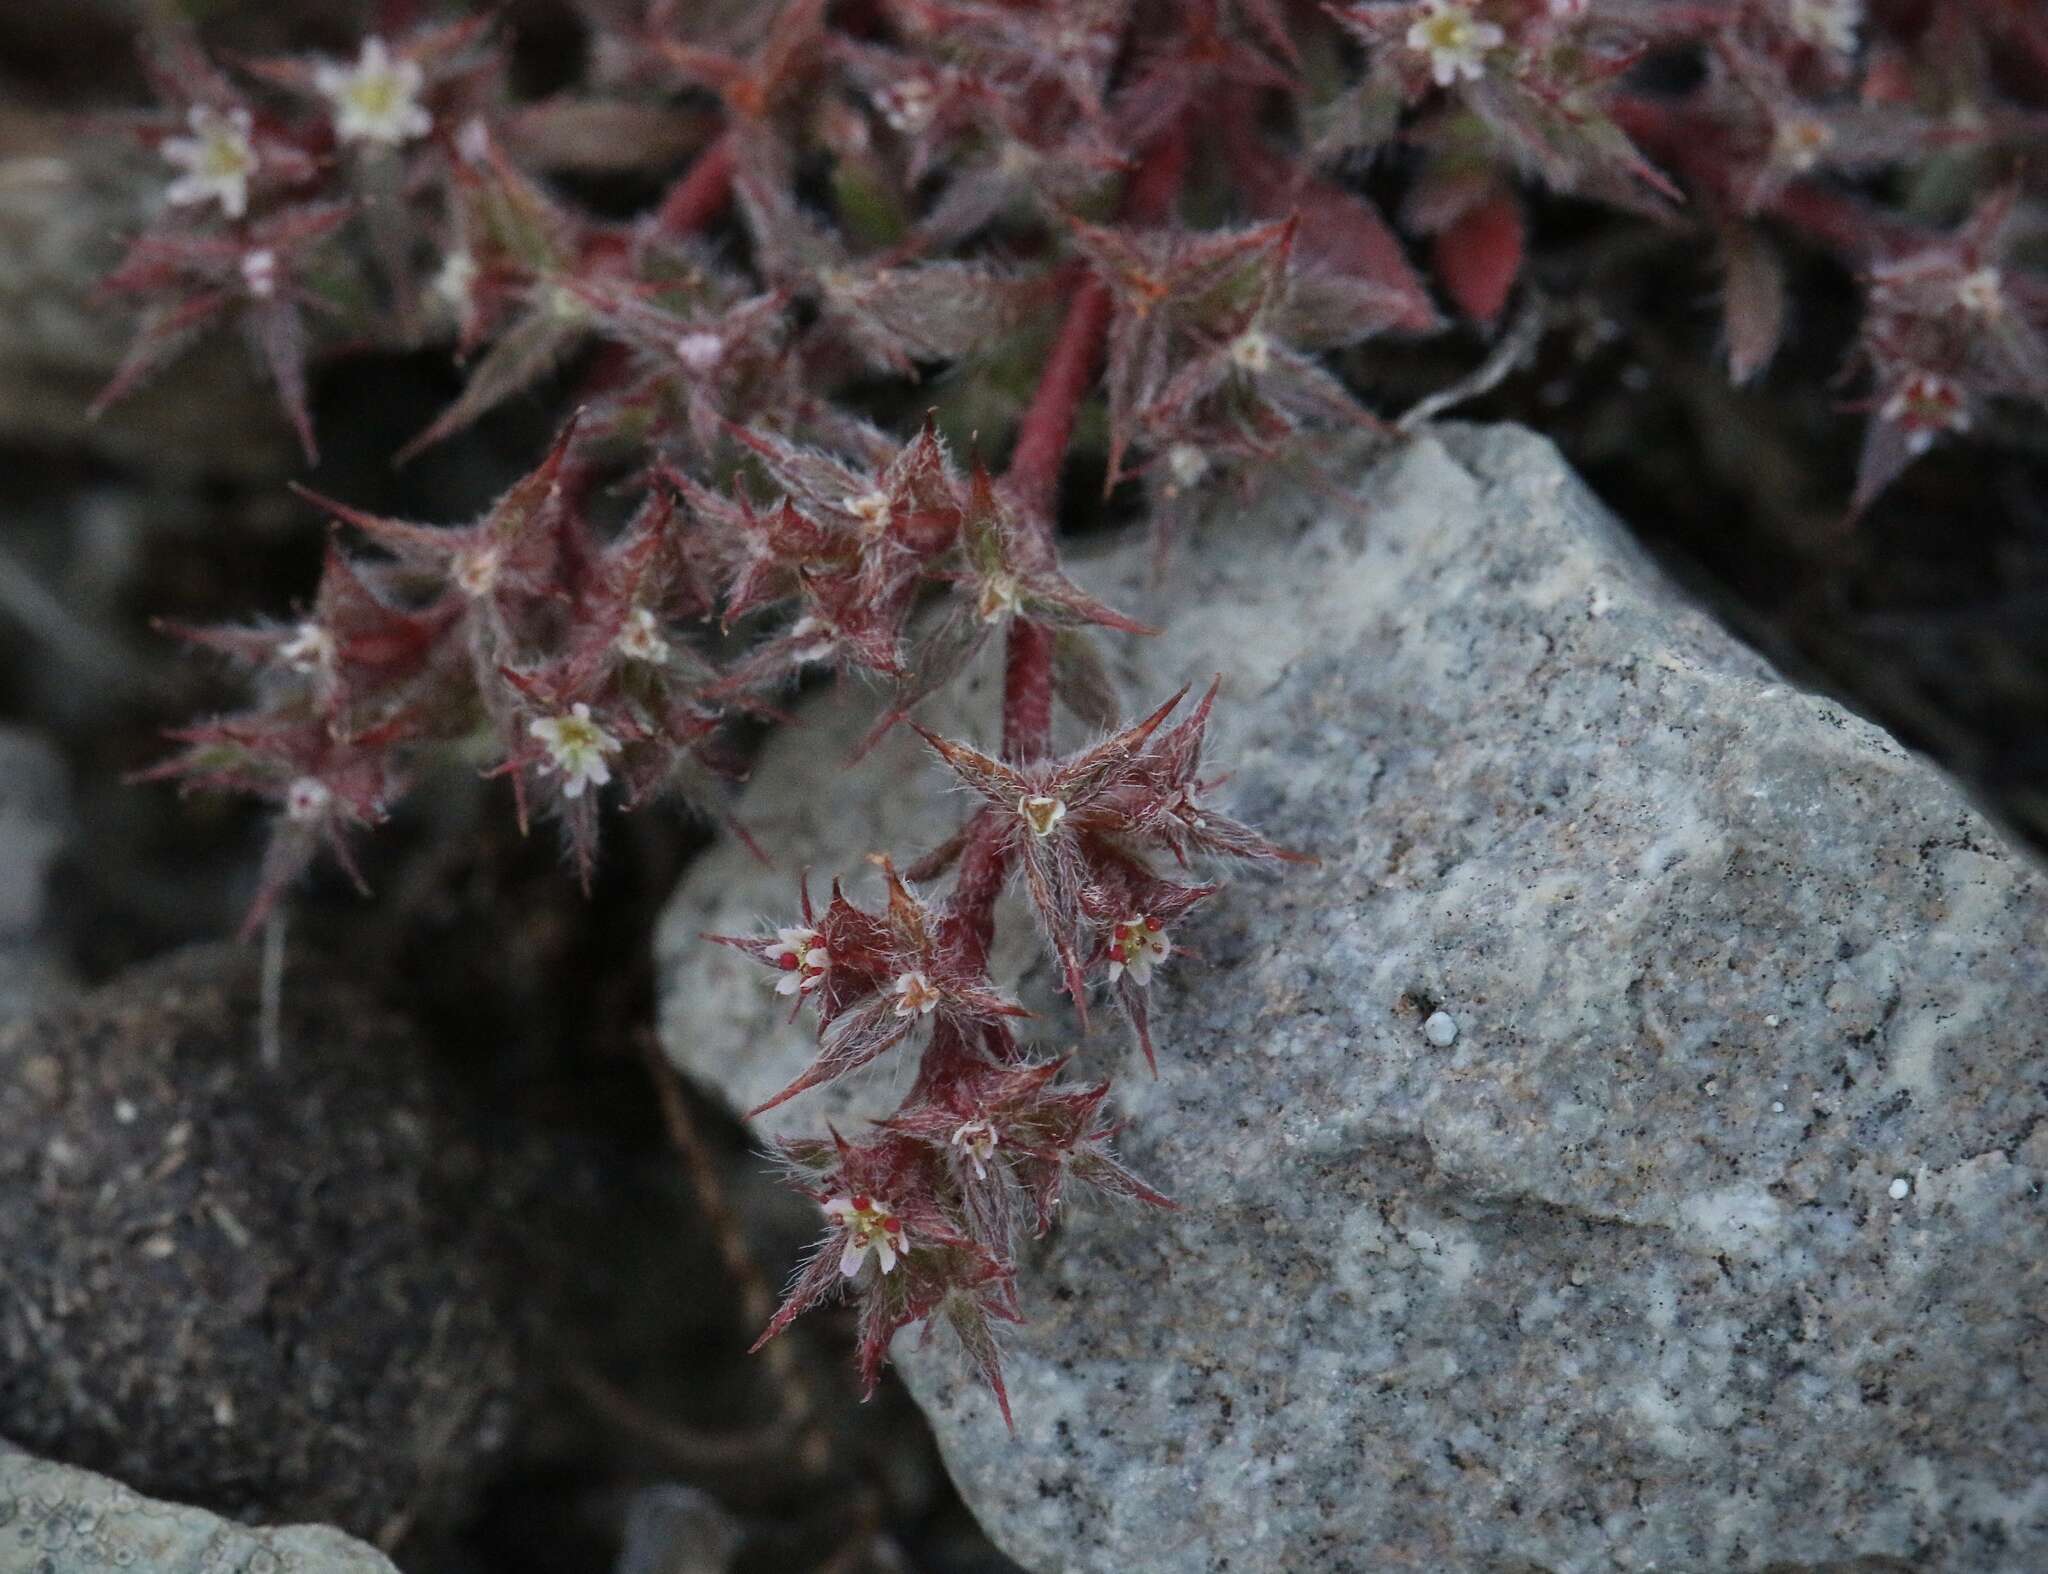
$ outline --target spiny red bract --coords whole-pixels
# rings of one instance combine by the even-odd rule
[[[1853,399],[1868,426],[1856,510],[1931,444],[1980,430],[1991,402],[2048,399],[2048,285],[2011,256],[2021,152],[2048,115],[2048,16],[2008,0],[880,0],[588,1],[590,80],[539,102],[516,101],[496,10],[433,26],[418,0],[379,0],[377,30],[346,57],[211,61],[193,33],[159,22],[152,63],[164,110],[135,129],[164,166],[164,208],[106,284],[142,314],[134,349],[100,402],[114,401],[215,325],[248,336],[311,456],[307,364],[325,348],[451,344],[466,386],[400,457],[447,438],[558,373],[576,376],[578,412],[530,474],[467,525],[390,520],[321,498],[337,529],[311,606],[282,624],[178,632],[253,669],[252,709],[185,730],[157,776],[255,794],[278,809],[253,921],[324,848],[348,864],[351,833],[380,820],[428,751],[463,752],[510,780],[520,815],[546,810],[587,878],[608,792],[631,802],[715,790],[733,716],[769,717],[800,675],[830,668],[884,688],[874,740],[998,642],[1005,672],[1000,752],[924,735],[977,805],[963,825],[886,871],[883,911],[832,894],[771,936],[729,937],[818,1019],[818,1057],[773,1103],[910,1047],[919,1070],[901,1109],[875,1131],[787,1148],[792,1174],[827,1212],[828,1236],[769,1330],[846,1285],[862,1303],[862,1367],[871,1380],[894,1330],[920,1317],[950,1324],[1001,1398],[994,1325],[1017,1318],[1014,1238],[1047,1229],[1070,1179],[1161,1205],[1111,1154],[1105,1086],[1064,1083],[987,967],[997,894],[1021,885],[1077,1014],[1103,991],[1153,1058],[1146,998],[1180,921],[1216,892],[1202,865],[1290,858],[1206,800],[1199,755],[1216,690],[1131,723],[1095,641],[1147,629],[1070,578],[1055,533],[1063,461],[1099,403],[1109,486],[1138,477],[1162,551],[1182,514],[1273,466],[1309,464],[1334,434],[1377,425],[1327,355],[1378,336],[1436,333],[1449,310],[1487,326],[1509,313],[1543,192],[1695,233],[1722,260],[1729,372],[1761,376],[1788,326],[1788,248],[1818,247],[1866,281]],[[669,183],[638,216],[597,217],[557,188],[561,171]],[[1406,195],[1389,221],[1354,178],[1374,160],[1400,163]],[[1056,705],[1104,741],[1055,756]]]

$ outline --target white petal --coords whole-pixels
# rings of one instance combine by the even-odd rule
[[[844,1277],[851,1278],[858,1274],[865,1258],[866,1248],[849,1236],[842,1250],[839,1261],[840,1271]]]

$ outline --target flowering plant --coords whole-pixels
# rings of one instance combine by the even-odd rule
[[[254,670],[255,708],[187,729],[159,776],[257,794],[279,809],[253,923],[316,855],[382,819],[424,753],[483,744],[526,817],[550,813],[587,881],[606,798],[705,797],[733,766],[732,719],[777,719],[782,691],[823,669],[880,686],[887,731],[994,644],[1004,665],[1000,751],[922,733],[975,808],[887,883],[882,911],[798,891],[796,922],[724,941],[757,958],[818,1028],[817,1059],[773,1104],[914,1044],[919,1071],[899,1111],[871,1133],[787,1145],[792,1176],[822,1206],[826,1235],[763,1338],[836,1290],[859,1299],[867,1380],[904,1323],[946,1321],[1003,1399],[993,1325],[1016,1318],[1015,1237],[1048,1228],[1069,1180],[1165,1206],[1113,1156],[1104,1084],[1077,1085],[1017,1036],[1023,1013],[987,971],[998,893],[1021,885],[1079,1019],[1104,991],[1150,1061],[1149,988],[1174,972],[1174,926],[1217,890],[1194,867],[1291,858],[1209,803],[1199,761],[1217,690],[1128,722],[1095,644],[1101,631],[1147,632],[1063,571],[1057,525],[1069,451],[1100,445],[1108,487],[1143,499],[1161,552],[1188,513],[1278,467],[1312,465],[1331,435],[1382,428],[1345,375],[1361,342],[1499,323],[1523,273],[1531,215],[1545,192],[1698,234],[1722,259],[1729,373],[1758,376],[1784,332],[1786,247],[1819,247],[1864,279],[1861,509],[1931,444],[1969,431],[1986,402],[2048,398],[2048,285],[2009,256],[2022,187],[2011,154],[2044,127],[2048,18],[2019,0],[1378,0],[723,0],[581,0],[593,42],[586,82],[522,102],[488,11],[437,23],[414,0],[384,0],[353,58],[213,59],[167,23],[155,55],[165,112],[143,130],[166,168],[165,207],[107,284],[142,307],[141,331],[104,400],[116,399],[216,322],[247,332],[311,458],[309,353],[343,343],[453,344],[467,383],[407,452],[446,440],[553,373],[575,373],[579,407],[538,465],[471,524],[427,526],[311,499],[374,554],[332,546],[310,610],[282,625],[183,631]],[[570,201],[562,178],[594,173],[660,187],[624,219]],[[1882,200],[1908,174],[1964,192],[1946,229]],[[1401,171],[1400,229],[1423,242],[1421,267],[1359,179],[1372,167]],[[1101,739],[1056,755],[1056,706]],[[928,415],[902,396],[942,366]]]

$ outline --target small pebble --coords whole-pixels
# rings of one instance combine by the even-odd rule
[[[1910,1182],[1904,1177],[1897,1177],[1890,1183],[1889,1194],[1893,1200],[1903,1200],[1910,1194]]]
[[[1764,1021],[1766,1026],[1774,1028],[1780,1025],[1781,1019],[1776,1013],[1766,1015]]]
[[[1773,1113],[1783,1113],[1785,1109],[1785,1104],[1781,1101],[1773,1101],[1771,1108]]]
[[[1455,1040],[1459,1031],[1457,1020],[1447,1013],[1439,1010],[1433,1013],[1424,1023],[1424,1034],[1429,1043],[1437,1047],[1449,1047]]]

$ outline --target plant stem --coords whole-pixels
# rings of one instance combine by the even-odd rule
[[[1005,478],[1011,496],[1038,529],[1051,536],[1058,483],[1081,403],[1094,383],[1113,306],[1110,290],[1097,276],[1086,274],[1073,296],[1022,421]],[[1003,717],[1005,758],[1017,763],[1039,758],[1049,750],[1052,718],[1054,633],[1047,625],[1020,617],[1010,627],[1006,651]],[[1128,222],[1158,224],[1171,212],[1189,159],[1186,129],[1178,123],[1149,148],[1126,190],[1120,211]]]
[[[994,935],[993,907],[1007,877],[1011,850],[995,817],[984,814],[974,822],[970,839],[960,861],[951,900],[945,940],[969,971],[985,969]]]
[[[735,155],[732,134],[726,131],[705,148],[686,174],[669,190],[658,211],[656,223],[661,232],[675,237],[704,229],[723,209],[732,195]]]
[[[1085,276],[1072,298],[1024,416],[1005,479],[1015,500],[1048,529],[1059,477],[1079,407],[1093,381],[1112,304],[1108,288],[1094,276]]]

